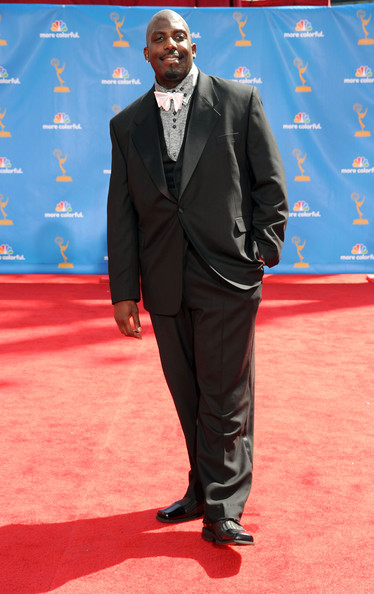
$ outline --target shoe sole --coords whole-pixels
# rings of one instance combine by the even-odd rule
[[[216,544],[221,545],[227,545],[231,544],[244,546],[242,545],[254,545],[254,541],[243,540],[239,540],[235,539],[222,541],[216,538],[212,532],[205,528],[203,528],[202,531],[202,538],[206,540],[206,541],[213,542]]]

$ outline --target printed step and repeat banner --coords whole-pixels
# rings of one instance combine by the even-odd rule
[[[0,4],[0,273],[107,273],[106,202],[111,165],[109,131],[109,119],[153,85],[153,72],[143,57],[146,27],[150,17],[159,9],[104,6],[73,6]],[[332,8],[224,8],[178,9],[189,24],[197,50],[196,64],[207,73],[258,87],[284,160],[288,181],[291,215],[281,264],[273,271],[279,273],[312,273],[321,274],[374,272],[374,5],[370,3]]]

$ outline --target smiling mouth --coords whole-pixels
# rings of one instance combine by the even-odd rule
[[[180,60],[180,56],[178,55],[174,55],[168,54],[162,58],[161,57],[162,61],[171,62],[179,62]]]

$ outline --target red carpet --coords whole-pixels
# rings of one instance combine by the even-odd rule
[[[218,547],[201,540],[201,520],[178,526],[162,525],[154,519],[156,507],[167,505],[184,494],[187,462],[182,435],[161,373],[154,338],[147,313],[142,313],[143,342],[122,338],[112,319],[107,281],[97,276],[0,276],[1,370],[1,464],[0,593],[32,594],[50,592],[89,594],[157,593],[170,594],[220,593],[259,594],[286,593],[374,593],[373,561],[374,507],[373,495],[374,287],[363,275],[266,277],[257,333],[257,402],[254,485],[242,522],[254,534],[256,547]]]

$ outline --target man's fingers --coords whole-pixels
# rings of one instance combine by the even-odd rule
[[[133,316],[134,326],[135,330],[140,333],[142,330],[140,322],[139,316],[140,315],[136,314]]]
[[[140,324],[139,323],[133,327],[129,324],[131,323],[129,321],[126,325],[126,328],[125,335],[131,337],[142,339],[141,330]]]
[[[131,300],[116,303],[114,306],[114,316],[120,332],[126,336],[141,339],[141,328],[137,304]]]
[[[136,330],[133,331],[131,336],[133,337],[141,340],[142,338],[142,336],[140,332]]]

